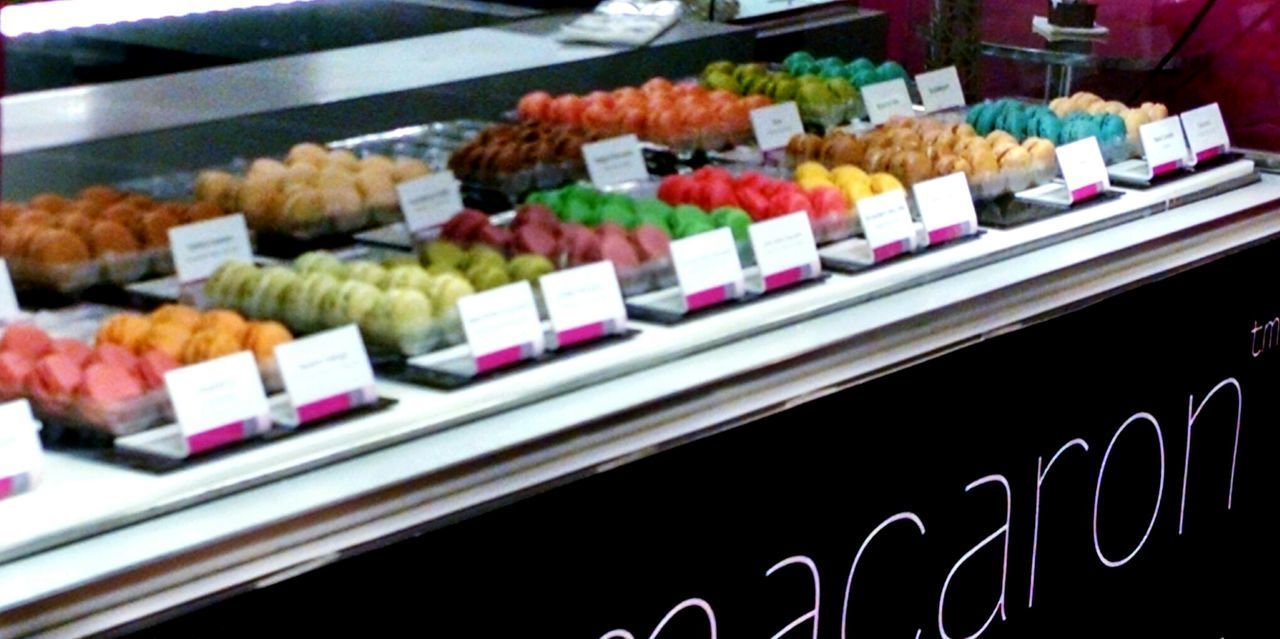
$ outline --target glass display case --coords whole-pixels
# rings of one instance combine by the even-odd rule
[[[1145,591],[1129,608],[1098,600],[1098,614],[1144,620],[1148,628],[1240,635],[1264,610],[1233,585],[1215,596],[1203,583],[1248,583],[1268,481],[1261,465],[1272,371],[1275,308],[1230,286],[1273,266],[1280,225],[1280,184],[1274,155],[1239,145],[1236,94],[1200,99],[1111,91],[1112,72],[1188,69],[1159,62],[1134,70],[1099,61],[1112,50],[1031,53],[1034,62],[1092,69],[1048,96],[1031,80],[973,82],[966,66],[926,65],[918,48],[885,40],[886,15],[865,7],[854,16],[877,39],[840,52],[777,49],[769,27],[683,19],[644,47],[587,45],[561,37],[575,14],[462,2],[314,2],[30,35],[6,32],[0,231],[0,635],[378,630],[422,622],[421,602],[433,601],[431,627],[474,635],[683,636],[852,624],[875,637],[921,627],[930,636],[1046,634],[1073,624],[1087,592]],[[984,59],[1032,50],[984,21]],[[786,28],[797,38],[832,27],[799,11]],[[111,49],[103,65],[63,64],[85,51]],[[1239,541],[1224,561],[1209,561],[1220,538]],[[843,610],[818,593],[845,583]],[[896,574],[889,551],[912,558]],[[412,573],[414,593],[393,586]]]

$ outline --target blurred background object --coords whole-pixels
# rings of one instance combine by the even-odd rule
[[[1096,69],[1077,70],[1070,88],[1123,96],[1130,101],[1157,101],[1167,103],[1173,112],[1216,101],[1220,103],[1235,141],[1243,146],[1280,150],[1280,119],[1275,116],[1280,99],[1280,3],[1273,0],[1099,0],[1097,22],[1109,28],[1108,46],[1128,48],[1135,55],[1159,64],[1185,33],[1185,40],[1162,70],[1143,72]],[[914,71],[925,67],[928,54],[927,41],[915,33],[931,19],[934,0],[861,0],[861,7],[885,11],[889,16],[888,55]],[[1033,0],[980,0],[983,41],[1010,42],[1030,40],[1032,17],[1046,14],[1046,3]],[[1045,65],[986,57],[980,61],[982,95],[1019,95],[1043,97]]]

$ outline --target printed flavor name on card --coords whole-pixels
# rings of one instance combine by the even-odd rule
[[[747,228],[765,291],[769,291],[793,285],[817,277],[822,273],[812,228],[807,213],[802,211],[756,223]]]
[[[531,287],[528,282],[521,281],[461,298],[458,302],[458,308],[466,338],[478,372],[483,373],[541,355],[545,347],[545,338]]]
[[[377,402],[372,367],[358,329],[353,324],[306,337],[278,346],[275,353],[284,383],[299,422],[307,423]]]

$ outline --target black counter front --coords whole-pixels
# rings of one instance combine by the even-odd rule
[[[377,634],[406,626],[469,636],[645,637],[788,636],[855,637],[1252,636],[1267,615],[1262,584],[1276,565],[1265,523],[1274,486],[1268,464],[1280,402],[1271,390],[1280,376],[1280,299],[1246,283],[1275,268],[1280,245],[1273,241],[946,354],[903,371],[803,403],[708,437],[230,600],[152,629],[148,637],[201,631],[252,632],[276,611],[308,609],[274,627],[303,633],[355,627]]]

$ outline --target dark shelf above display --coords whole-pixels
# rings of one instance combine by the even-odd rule
[[[572,15],[550,15],[498,25],[84,88],[74,92],[48,91],[5,98],[3,194],[8,199],[22,199],[42,191],[72,192],[90,183],[114,183],[168,172],[226,163],[235,158],[280,153],[299,141],[344,138],[428,121],[475,117],[494,119],[512,108],[521,95],[536,87],[560,94],[640,83],[656,75],[692,76],[713,59],[751,59],[755,32],[745,28],[701,22],[681,22],[644,48],[615,48],[557,44],[551,37]],[[518,48],[523,54],[515,58],[505,53]]]
[[[533,9],[464,1],[400,0],[314,0],[304,3],[246,9],[83,28],[66,31],[6,38],[6,95],[139,78],[322,51],[492,25],[539,14]]]

